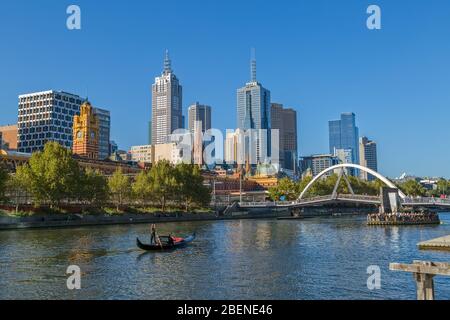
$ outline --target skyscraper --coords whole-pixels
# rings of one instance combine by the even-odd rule
[[[173,72],[171,65],[171,61],[169,57],[168,51],[166,51],[164,63],[164,69],[161,76],[155,78],[155,82],[152,86],[152,144],[155,145],[170,142],[170,136],[174,130],[179,129],[183,127],[182,105],[182,87],[180,84],[178,79]]]
[[[359,141],[360,165],[364,166],[375,171],[378,171],[377,158],[377,146],[376,142],[370,140],[366,137],[362,137]],[[375,177],[361,170],[360,178],[369,181],[375,180]]]
[[[23,152],[30,153],[43,150],[45,143],[49,141],[55,141],[70,149],[72,148],[72,138],[73,117],[80,112],[80,106],[83,100],[80,96],[64,92],[50,90],[48,91],[25,94],[19,96],[18,115],[18,151]]]
[[[148,144],[151,145],[152,143],[152,121],[149,121],[148,128]]]
[[[359,130],[356,126],[355,115],[354,113],[342,113],[340,120],[329,121],[329,141],[330,153],[335,154],[335,150],[340,149],[350,149],[352,153],[352,164],[359,164]],[[351,175],[357,175],[357,171],[352,169],[353,170],[349,170]]]
[[[279,129],[279,136],[280,164],[282,168],[295,171],[297,169],[298,157],[297,130],[297,114],[295,110],[291,109],[285,109],[282,104],[272,103],[271,106],[271,130],[275,129]]]
[[[270,91],[266,89],[257,81],[256,72],[256,60],[252,57],[251,64],[251,81],[249,82],[243,87],[237,90],[237,128],[243,130],[256,129],[257,138],[256,149],[256,161],[263,161],[267,159],[260,159],[265,155],[270,156],[270,122],[271,118],[270,113],[270,106],[271,100]],[[260,129],[267,130],[265,135]],[[267,146],[267,150],[264,150],[263,146]]]
[[[202,105],[197,102],[190,106],[188,110],[188,127],[189,131],[193,134],[193,157],[194,163],[199,165],[203,165],[203,152],[206,145],[203,141],[203,135],[207,130],[211,129],[211,107],[206,105]]]
[[[201,122],[201,129],[203,133],[210,129],[211,129],[211,107],[206,105],[202,105],[197,102],[188,108],[188,128],[191,133],[194,133],[194,130],[196,122]]]
[[[110,140],[111,120],[110,111],[104,109],[98,108],[93,108],[93,113],[97,116],[99,123],[99,153],[98,157],[101,161],[107,159],[110,155]]]

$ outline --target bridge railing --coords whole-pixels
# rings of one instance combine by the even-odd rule
[[[294,201],[286,201],[264,202],[241,202],[240,205],[242,207],[276,207],[291,206],[299,204],[319,202],[332,200],[332,195],[326,195],[324,196],[318,196],[307,198],[302,199]],[[357,195],[339,194],[337,199],[346,199],[358,201],[379,201],[379,196]]]
[[[446,199],[437,198],[429,197],[408,197],[403,199],[402,198],[402,203],[405,204],[443,204],[450,205],[450,199],[446,198]]]
[[[342,194],[338,194],[337,199],[361,200],[374,201],[380,200],[379,196],[362,195]],[[324,196],[318,196],[309,198],[305,198],[298,201],[298,203],[312,202],[316,202],[324,200],[330,200],[332,199],[332,195],[328,195]]]
[[[379,196],[363,195],[342,194],[340,194],[339,193],[338,198],[350,199],[359,200],[377,201],[381,200]]]
[[[296,201],[297,203],[314,202],[325,200],[329,200],[331,199],[331,195],[328,195],[324,196],[317,196],[308,198],[304,198],[297,201]]]
[[[238,204],[242,207],[278,207],[295,205],[298,202],[294,201],[277,201],[275,202],[242,202]]]

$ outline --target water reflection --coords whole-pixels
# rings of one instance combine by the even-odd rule
[[[339,217],[289,221],[265,220],[251,220],[160,224],[159,229],[160,234],[171,233],[185,235],[197,232],[197,240],[184,249],[167,252],[143,252],[135,247],[136,236],[145,241],[149,238],[149,225],[92,227],[70,229],[13,231],[0,232],[0,266],[2,273],[0,280],[0,299],[24,298],[29,299],[47,298],[52,299],[305,299],[370,299],[393,298],[413,299],[415,289],[410,275],[390,272],[388,268],[389,262],[410,262],[415,259],[442,261],[448,260],[448,253],[419,251],[416,246],[419,241],[450,234],[450,224],[432,227],[367,227],[363,217]],[[66,289],[66,267],[71,264],[78,264],[82,270],[82,291],[70,291]],[[382,289],[378,291],[369,291],[366,286],[367,276],[366,270],[369,265],[379,265],[382,269]],[[448,278],[438,278],[436,284],[437,298],[450,299],[450,282]],[[449,221],[450,215],[442,215],[442,220]]]

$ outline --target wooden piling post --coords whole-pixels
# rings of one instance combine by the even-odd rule
[[[417,294],[417,300],[434,300],[435,297],[434,292],[434,277],[437,275],[450,276],[450,264],[448,263],[433,262],[421,261],[414,261],[413,264],[409,264],[391,263],[389,267],[391,271],[396,271],[411,272],[416,282]]]

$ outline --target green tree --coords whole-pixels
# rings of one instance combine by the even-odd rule
[[[27,184],[26,175],[23,174],[23,168],[18,168],[18,169],[15,175],[11,176],[7,183],[7,189],[10,195],[10,199],[15,206],[15,210],[16,214],[19,212],[19,208],[21,203],[25,200],[28,195],[27,192]]]
[[[125,200],[129,199],[131,192],[131,185],[130,180],[128,176],[124,175],[121,168],[118,168],[114,173],[108,180],[108,185],[111,196],[117,207],[118,212]]]
[[[313,178],[312,176],[306,176],[298,182],[297,181],[296,188],[299,196],[302,192],[303,192],[307,185],[310,183]],[[308,194],[310,194],[309,191]]]
[[[373,195],[379,195],[382,187],[386,187],[387,186],[384,182],[379,179],[376,179],[376,180],[369,182],[369,186],[373,191]]]
[[[415,180],[408,180],[400,185],[400,189],[407,195],[412,196],[423,196],[427,193],[425,189],[420,183]]]
[[[211,194],[210,189],[203,184],[203,178],[200,171],[199,167],[196,165],[181,163],[176,166],[175,170],[176,192],[179,198],[183,201],[186,211],[189,211],[189,208],[194,204],[202,206],[209,204],[211,200]]]
[[[288,201],[292,201],[297,199],[299,195],[298,191],[298,187],[296,183],[289,178],[285,177],[287,178],[283,178],[279,181],[277,186],[270,188],[269,189],[269,194],[270,198],[274,201],[279,201],[283,197]]]
[[[152,167],[150,171],[151,191],[153,195],[159,202],[161,206],[162,211],[164,212],[166,208],[166,204],[169,199],[174,196],[174,193],[176,189],[176,180],[173,167],[168,161],[164,160],[160,161]]]
[[[0,201],[1,201],[5,200],[5,192],[7,188],[7,185],[9,178],[7,171],[0,165]]]
[[[152,181],[151,176],[149,171],[141,171],[136,177],[135,181],[132,185],[132,190],[134,198],[139,200],[143,205],[153,198],[152,187]]]
[[[43,152],[34,152],[28,163],[17,170],[22,181],[27,181],[27,191],[30,193],[37,204],[48,203],[52,206],[58,206],[62,200],[71,198],[76,193],[78,186],[80,174],[80,170],[77,162],[73,159],[71,151],[56,142],[50,142],[45,145]]]
[[[437,184],[437,191],[438,195],[448,195],[450,192],[450,181],[448,181],[444,179],[440,179]]]
[[[92,205],[99,206],[105,203],[107,199],[108,195],[108,181],[99,171],[88,168],[80,175],[80,180],[78,186],[78,191],[79,199],[87,202]]]

